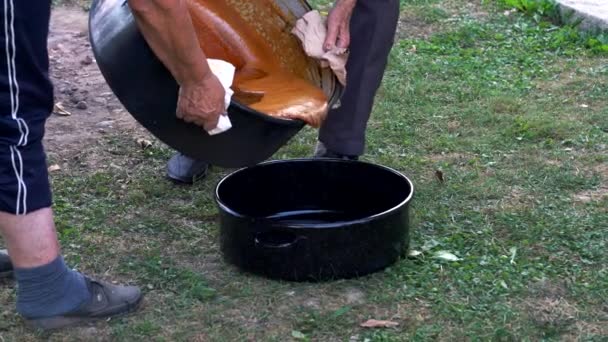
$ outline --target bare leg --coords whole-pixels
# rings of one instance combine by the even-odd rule
[[[15,275],[18,282],[17,309],[26,319],[26,323],[31,327],[45,330],[55,329],[90,320],[106,318],[136,310],[142,298],[140,290],[136,287],[125,287],[92,280],[75,271],[68,269],[60,255],[60,249],[51,208],[44,208],[19,217],[0,211],[0,231],[5,239],[10,257],[15,268]],[[63,316],[69,312],[73,315]]]
[[[32,268],[50,263],[58,257],[60,249],[53,219],[53,214],[51,209],[45,208],[23,216],[18,216],[0,212],[0,230],[7,244],[7,248],[13,264],[17,268]]]

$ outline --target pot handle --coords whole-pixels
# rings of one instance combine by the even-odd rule
[[[256,248],[274,250],[281,250],[285,251],[290,250],[296,248],[301,241],[306,240],[306,237],[297,235],[295,233],[278,230],[271,230],[263,232],[259,232],[255,235],[254,242]]]

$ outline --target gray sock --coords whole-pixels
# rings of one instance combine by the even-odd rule
[[[83,276],[78,272],[68,269],[63,258],[60,256],[49,264],[30,269],[22,269],[16,268],[14,271],[18,286],[17,297],[17,311],[24,317],[30,319],[51,317],[68,313],[74,310],[90,299],[90,294]]]

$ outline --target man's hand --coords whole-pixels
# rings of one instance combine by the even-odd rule
[[[216,128],[220,115],[225,113],[224,100],[225,92],[223,86],[211,71],[206,59],[206,55],[201,48],[189,13],[187,0],[127,0],[130,6],[139,28],[146,40],[156,55],[170,71],[180,87],[179,97],[176,111],[177,117],[186,121],[203,127],[208,131]]]
[[[182,85],[180,89],[177,107],[177,117],[189,123],[193,123],[204,128],[207,132],[217,127],[218,122],[220,115],[225,113],[225,90],[215,75],[209,73],[201,82]]]
[[[333,8],[330,12],[327,20],[328,32],[324,45],[325,52],[336,48],[347,50],[350,44],[350,22],[353,10],[356,4],[356,0],[336,0]]]

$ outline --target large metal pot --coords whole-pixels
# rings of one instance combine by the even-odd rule
[[[178,86],[174,79],[148,46],[138,29],[126,0],[94,0],[90,13],[90,36],[92,48],[100,70],[112,90],[131,115],[155,136],[171,147],[189,156],[223,167],[241,167],[255,164],[270,157],[305,126],[301,121],[277,119],[255,111],[233,100],[228,112],[234,128],[229,131],[212,137],[195,125],[186,123],[176,118],[175,114]],[[290,35],[288,26],[312,8],[304,0],[273,0],[282,13],[275,19],[257,20],[255,24],[256,30],[280,29],[282,36],[277,42],[269,42],[283,46],[272,46],[278,50],[296,48],[295,37]],[[320,68],[300,51],[288,55],[307,59],[308,69],[303,71],[308,79],[321,87],[329,97],[331,106],[339,99],[341,89],[335,77],[329,70]],[[263,1],[243,2],[239,0],[227,0],[238,9],[242,7],[252,14]],[[247,20],[256,20],[255,15],[245,16]],[[289,68],[290,60],[284,60],[285,68]],[[277,28],[269,25],[284,25]]]
[[[216,190],[216,199],[220,213],[220,244],[222,253],[227,261],[247,271],[277,279],[301,281],[317,281],[362,276],[385,268],[403,256],[409,245],[409,205],[414,192],[413,185],[408,178],[390,168],[362,162],[335,160],[314,160],[289,160],[268,162],[234,172],[219,183]]]

